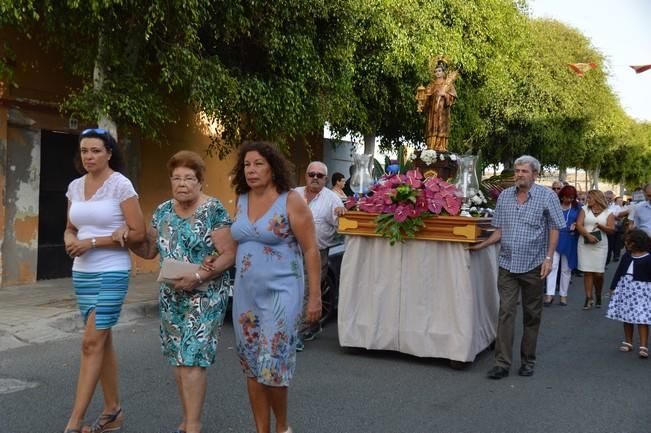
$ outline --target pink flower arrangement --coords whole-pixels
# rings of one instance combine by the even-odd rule
[[[444,212],[450,215],[458,215],[461,207],[461,201],[454,186],[437,177],[424,178],[418,169],[414,169],[402,174],[387,175],[383,177],[371,189],[369,194],[358,199],[350,198],[346,204],[346,208],[381,214],[375,220],[377,225],[376,232],[388,238],[392,246],[396,241],[403,242],[405,237],[413,237],[424,224],[424,218],[440,214]]]

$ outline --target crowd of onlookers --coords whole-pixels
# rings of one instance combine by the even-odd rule
[[[606,263],[611,260],[619,263],[610,287],[612,293],[606,316],[624,323],[624,339],[619,347],[622,352],[633,352],[633,327],[638,325],[640,339],[638,351],[639,358],[648,359],[648,326],[651,322],[651,182],[644,187],[645,200],[627,206],[610,191],[604,193],[596,189],[580,194],[573,186],[557,181],[550,188],[536,183],[540,170],[540,162],[532,156],[524,155],[514,161],[514,185],[502,191],[498,198],[491,224],[494,229],[490,236],[478,244],[467,247],[471,252],[499,243],[497,288],[500,300],[495,345],[495,365],[488,373],[488,378],[498,380],[508,376],[513,362],[514,331],[517,305],[521,305],[523,330],[520,346],[520,361],[519,376],[529,377],[533,375],[536,363],[536,348],[543,306],[550,306],[554,302],[558,277],[561,306],[568,306],[568,289],[572,272],[577,270],[583,274],[585,298],[582,309],[601,308]],[[622,241],[627,250],[622,257]]]
[[[585,297],[583,309],[600,308],[602,304],[605,268],[611,262],[620,262],[609,287],[612,294],[606,316],[624,322],[625,338],[618,350],[624,352],[633,351],[633,325],[638,324],[640,341],[638,353],[641,358],[648,358],[648,326],[651,322],[651,240],[651,183],[644,188],[645,200],[635,203],[630,200],[624,202],[623,197],[616,197],[612,191],[591,190],[584,194],[578,193],[573,186],[555,180],[551,187],[558,195],[566,226],[559,231],[559,238],[552,262],[552,270],[547,278],[544,305],[552,305],[557,285],[560,296],[560,305],[566,306],[571,275],[574,270],[583,274]],[[623,247],[626,251],[621,255]]]

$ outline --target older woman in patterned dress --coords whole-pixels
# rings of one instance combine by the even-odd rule
[[[230,232],[231,221],[220,201],[202,193],[205,165],[198,154],[188,151],[182,151],[175,154],[168,163],[173,198],[162,203],[154,213],[151,227],[148,231],[146,240],[132,251],[144,258],[153,258],[159,253],[161,260],[169,259],[196,264],[196,271],[188,272],[171,281],[162,282],[160,286],[161,346],[168,363],[173,366],[183,410],[183,419],[178,427],[178,432],[197,433],[201,431],[201,412],[207,385],[207,367],[214,363],[219,335],[227,308],[229,276],[227,271],[234,263],[236,245],[232,239]],[[199,266],[205,258],[216,255],[211,271]]]

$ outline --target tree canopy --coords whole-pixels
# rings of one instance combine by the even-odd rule
[[[245,139],[269,139],[282,144],[321,130],[326,121],[341,135],[351,132],[379,136],[385,149],[423,141],[424,116],[416,113],[415,88],[429,80],[431,59],[442,54],[460,74],[456,84],[459,97],[452,111],[451,151],[482,153],[485,163],[508,163],[523,152],[536,155],[545,166],[584,168],[609,180],[633,186],[651,178],[651,126],[628,117],[607,82],[608,62],[579,31],[557,21],[530,18],[525,0],[283,0],[261,4],[250,0],[183,0],[142,2],[133,0],[0,0],[0,33],[4,36],[0,45],[0,80],[11,81],[17,53],[13,51],[12,41],[27,37],[61,56],[61,62],[82,84],[68,90],[60,108],[90,122],[107,116],[122,127],[135,128],[145,136],[158,140],[165,125],[178,121],[181,109],[189,107],[217,125],[212,148],[223,156]],[[580,78],[566,65],[581,62],[599,65]]]

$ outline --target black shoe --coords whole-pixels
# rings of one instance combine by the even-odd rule
[[[494,379],[498,380],[508,376],[509,374],[509,370],[503,367],[498,366],[494,366],[488,373],[488,378]]]
[[[533,376],[534,372],[534,370],[533,366],[523,364],[518,371],[518,375],[521,376],[528,377]]]
[[[602,303],[602,299],[600,295],[599,297],[596,298],[595,307],[597,308],[601,308]]]
[[[613,260],[613,262],[618,262],[620,259],[620,257],[614,257]]]
[[[305,341],[310,341],[315,340],[317,336],[321,334],[323,330],[320,324],[318,327],[314,328],[308,330],[303,333],[302,338]]]

